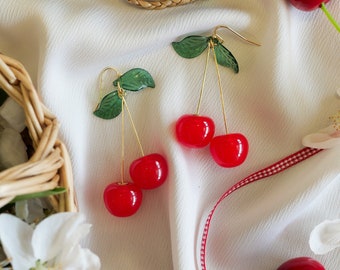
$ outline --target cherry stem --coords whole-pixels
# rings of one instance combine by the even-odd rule
[[[320,7],[325,14],[326,16],[333,25],[338,32],[340,32],[340,26],[332,16],[329,12],[324,3],[321,3]]]
[[[128,113],[129,119],[135,135],[141,152],[142,157],[143,156],[145,155],[144,152],[141,142],[141,140],[140,139],[136,128],[131,114],[125,99],[126,98],[122,97],[122,100],[125,107]]]
[[[219,91],[220,95],[220,99],[222,108],[222,112],[223,116],[225,130],[226,134],[228,134],[227,121],[225,106],[223,92],[222,86],[220,73],[219,71],[218,64],[213,42],[211,40],[211,48],[213,52],[214,57],[214,61],[217,74],[218,78]]]
[[[121,185],[125,184],[124,176],[125,168],[125,117],[125,108],[127,112],[129,117],[130,122],[137,140],[142,156],[144,156],[144,153],[143,148],[141,144],[141,140],[140,139],[131,114],[124,96],[125,96],[126,93],[125,93],[124,89],[121,88],[119,82],[118,83],[118,94],[122,101],[121,110],[122,117],[121,126]]]
[[[203,77],[202,84],[200,91],[199,100],[197,105],[196,114],[197,115],[199,115],[201,105],[202,101],[203,94],[205,86],[207,71],[208,64],[210,55],[210,47],[207,52],[207,54],[205,64],[204,73]]]
[[[125,116],[124,109],[124,104],[125,100],[122,96],[122,102],[121,109],[122,113],[121,128],[121,184],[123,185],[125,182],[124,178],[125,166],[124,167],[125,163],[125,127],[124,114]]]

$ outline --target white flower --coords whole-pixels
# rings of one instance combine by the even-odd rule
[[[80,247],[79,243],[82,238],[88,234],[91,225],[84,223],[84,217],[79,213],[64,212],[51,215],[39,223],[34,229],[28,224],[13,215],[5,214],[0,214],[0,240],[4,248],[6,255],[10,260],[14,270],[33,270],[54,269],[73,270],[100,269],[100,261],[97,255],[86,249]]]
[[[311,249],[315,254],[320,255],[325,254],[334,249],[340,246],[340,218],[335,220],[327,220],[321,223],[314,228],[310,235],[309,243]]]
[[[305,136],[302,140],[302,144],[307,147],[315,148],[320,149],[327,149],[335,147],[340,145],[340,130],[339,130],[333,125],[330,126],[315,133]]]

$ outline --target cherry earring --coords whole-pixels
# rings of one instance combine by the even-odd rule
[[[139,91],[148,87],[154,88],[155,84],[153,78],[146,70],[139,68],[132,69],[121,75],[117,70],[112,67],[106,67],[100,74],[99,82],[100,96],[100,101],[93,113],[98,117],[104,119],[113,119],[122,113],[121,120],[121,177],[120,181],[109,184],[105,189],[103,195],[105,206],[112,215],[120,217],[125,217],[130,216],[136,213],[141,205],[143,195],[141,189],[153,189],[162,185],[166,180],[168,173],[168,167],[166,159],[161,155],[157,153],[146,155],[145,154],[130,111],[125,98],[127,91]],[[141,157],[132,162],[129,169],[130,176],[133,182],[126,182],[125,177],[125,112],[126,110],[132,128],[137,140],[141,153]],[[103,74],[110,70],[114,71],[118,78],[112,82],[117,89],[102,97],[102,80]]]
[[[221,44],[225,41],[216,33],[219,28],[226,28],[239,37],[251,44],[259,46],[261,45],[247,39],[227,26],[217,26],[214,30],[213,35],[208,37],[195,35],[186,37],[180,41],[172,43],[174,50],[182,57],[190,59],[199,56],[208,48],[207,53],[201,89],[200,90],[198,105],[195,114],[186,114],[179,118],[176,123],[176,137],[179,143],[187,147],[194,148],[200,148],[210,145],[210,151],[213,158],[217,164],[223,167],[234,167],[243,163],[247,157],[249,145],[246,137],[240,133],[228,133],[227,122],[220,72],[218,66],[221,65],[232,69],[235,73],[239,73],[239,67],[237,61],[230,51]],[[220,98],[223,115],[224,125],[226,134],[214,137],[215,131],[215,125],[213,120],[209,117],[200,115],[200,108],[205,85],[207,70],[210,54],[212,52],[218,80]]]

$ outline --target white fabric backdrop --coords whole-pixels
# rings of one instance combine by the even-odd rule
[[[85,244],[101,257],[102,269],[199,269],[200,238],[206,217],[212,206],[225,190],[242,178],[302,148],[301,137],[329,125],[328,118],[339,109],[340,101],[335,92],[340,88],[339,34],[329,23],[321,10],[308,13],[296,10],[282,0],[201,0],[189,5],[158,11],[148,11],[134,7],[121,0],[46,1],[42,0],[2,0],[0,15],[0,51],[22,62],[29,71],[45,104],[55,113],[62,124],[61,135],[71,154],[80,209],[94,226]],[[312,256],[322,262],[328,270],[337,270],[340,264],[340,250],[335,250],[323,256],[313,255],[308,246],[309,235],[314,226],[326,219],[339,218],[340,200],[340,147],[321,153],[283,173],[246,187],[224,200],[214,216],[207,246],[207,269],[274,269],[289,257]],[[182,114],[195,112],[204,64],[204,56],[189,60],[178,57],[169,43],[189,34],[211,34],[212,29],[218,24],[227,25],[262,44],[261,48],[246,44],[226,30],[218,31],[240,64],[240,73],[236,75],[226,68],[221,69],[230,132],[244,132],[250,143],[249,156],[244,164],[234,169],[220,168],[213,162],[207,150],[188,150],[178,145],[174,138],[174,123]],[[98,75],[105,66],[114,66],[123,73],[131,68],[140,67],[149,71],[155,80],[156,88],[130,94],[127,98],[146,153],[158,152],[167,157],[170,169],[168,180],[161,188],[145,192],[142,207],[136,215],[126,219],[112,217],[105,209],[102,198],[103,189],[111,182],[120,180],[120,119],[105,121],[92,115],[98,96]],[[217,133],[223,134],[223,125],[213,64],[210,61],[205,99],[201,111],[215,120]],[[131,161],[139,156],[137,144],[131,131],[126,137],[126,159]],[[331,13],[340,21],[340,1],[331,1],[327,6]]]

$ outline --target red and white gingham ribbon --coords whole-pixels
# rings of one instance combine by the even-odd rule
[[[248,176],[235,184],[224,193],[219,199],[213,207],[208,216],[206,220],[201,241],[200,259],[201,265],[202,270],[206,270],[206,248],[209,230],[211,223],[212,218],[215,211],[221,202],[232,193],[237,190],[249,184],[268,177],[274,175],[283,171],[297,164],[322,151],[322,149],[317,149],[306,147],[295,153],[290,155],[271,165]]]

